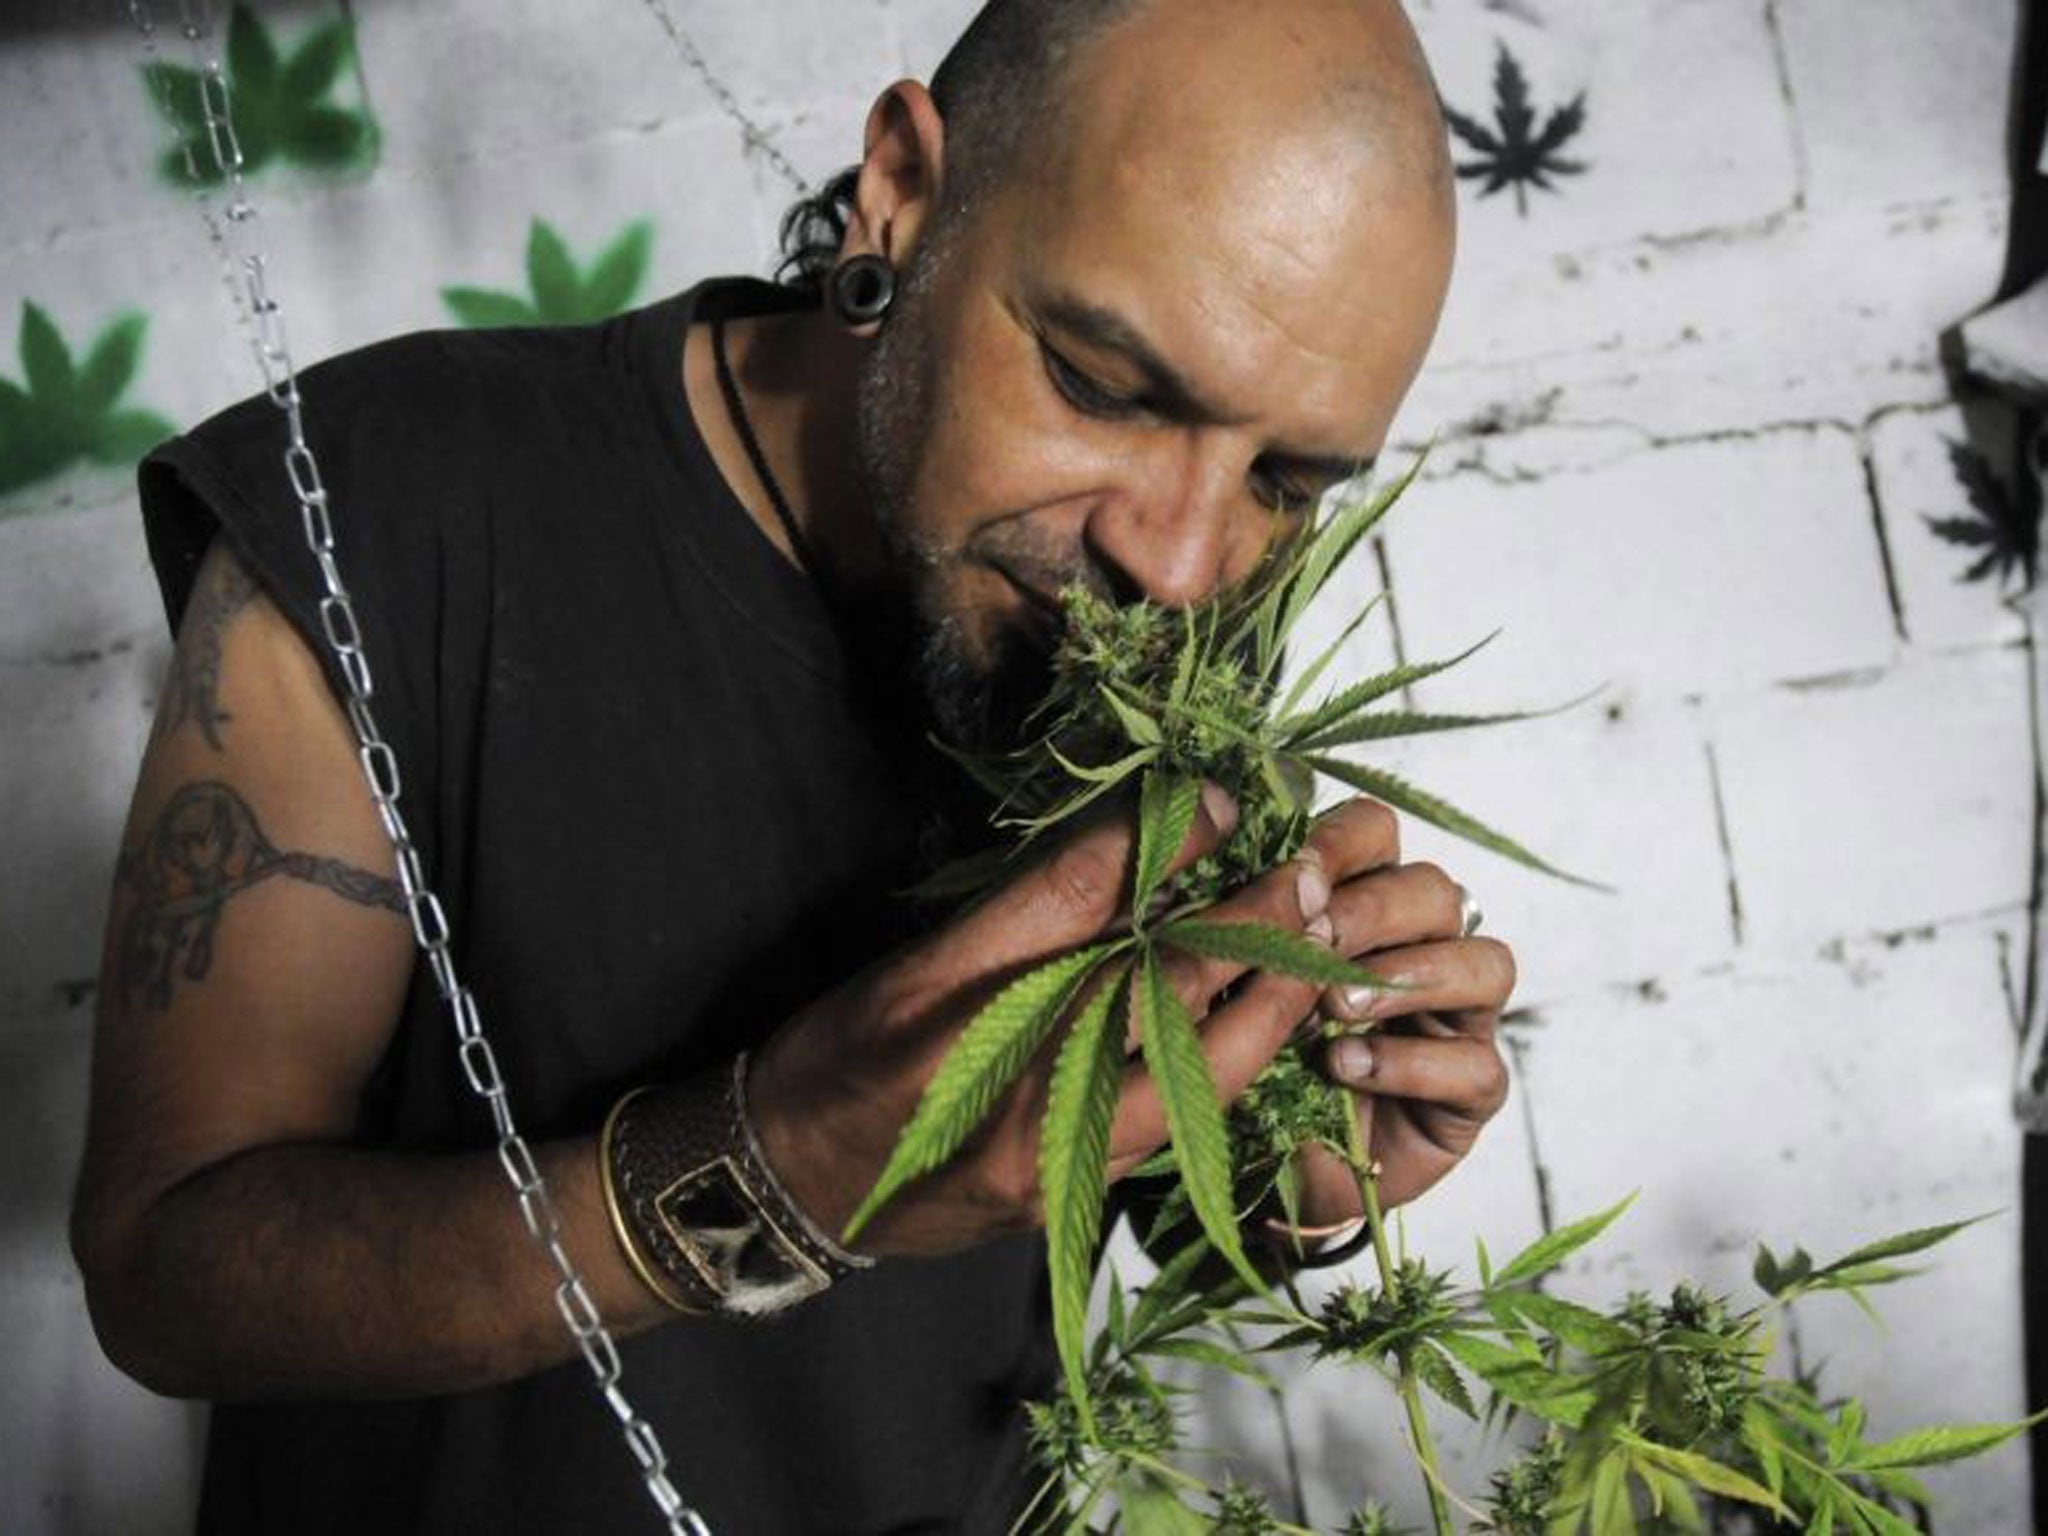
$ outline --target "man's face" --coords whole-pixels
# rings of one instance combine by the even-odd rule
[[[1111,58],[1084,83],[1085,105],[967,214],[945,213],[918,252],[865,369],[860,402],[862,446],[896,573],[906,581],[923,630],[922,683],[941,734],[966,746],[1002,743],[1043,688],[1043,658],[1058,627],[1057,592],[1069,583],[1170,605],[1194,604],[1248,574],[1275,535],[1375,457],[1428,345],[1449,275],[1452,216],[1439,188],[1345,131],[1269,130],[1257,114],[1156,89],[1157,70],[1120,69]]]

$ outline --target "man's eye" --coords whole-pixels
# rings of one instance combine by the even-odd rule
[[[1106,419],[1120,419],[1131,415],[1141,408],[1139,402],[1111,390],[1081,370],[1042,339],[1040,346],[1047,374],[1057,390],[1068,403],[1083,414]]]
[[[1270,469],[1255,465],[1252,476],[1254,491],[1263,504],[1277,511],[1299,511],[1313,508],[1321,493],[1296,479]]]

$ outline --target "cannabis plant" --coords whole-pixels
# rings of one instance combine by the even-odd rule
[[[1485,1529],[1555,1536],[1634,1534],[1638,1516],[1696,1530],[1700,1497],[1733,1500],[1819,1530],[1910,1530],[1885,1500],[1914,1495],[1905,1468],[1990,1447],[2021,1426],[1938,1431],[1869,1446],[1855,1405],[1834,1412],[1765,1371],[1773,1310],[1816,1289],[1851,1293],[1898,1277],[1885,1260],[1933,1244],[1954,1228],[1904,1235],[1827,1265],[1759,1256],[1766,1305],[1743,1313],[1687,1285],[1662,1304],[1634,1297],[1610,1315],[1544,1293],[1538,1284],[1620,1214],[1620,1206],[1546,1236],[1495,1270],[1480,1245],[1478,1287],[1467,1287],[1391,1243],[1350,1094],[1315,1070],[1320,1038],[1297,1039],[1224,1110],[1194,1023],[1162,964],[1173,951],[1332,985],[1391,985],[1312,939],[1282,928],[1208,916],[1218,898],[1296,855],[1307,838],[1317,780],[1328,778],[1538,870],[1573,879],[1509,838],[1394,774],[1340,753],[1388,739],[1527,717],[1420,713],[1402,701],[1405,690],[1470,656],[1409,665],[1318,693],[1331,664],[1373,605],[1284,685],[1285,649],[1307,611],[1414,478],[1420,466],[1377,495],[1342,505],[1276,547],[1247,581],[1198,608],[1175,611],[1068,590],[1049,688],[1019,749],[957,758],[992,797],[1003,846],[934,876],[928,895],[985,890],[1083,812],[1117,796],[1134,803],[1137,832],[1125,928],[1013,980],[972,1019],[937,1069],[879,1177],[846,1226],[849,1240],[902,1188],[950,1159],[1045,1044],[1060,1031],[1041,1129],[1039,1171],[1061,1387],[1051,1402],[1028,1406],[1030,1437],[1047,1475],[1030,1516],[1080,1534],[1108,1505],[1124,1532],[1298,1531],[1234,1481],[1218,1489],[1188,1470],[1167,1362],[1193,1362],[1265,1380],[1255,1355],[1287,1349],[1380,1372],[1400,1397],[1439,1536],[1452,1532],[1454,1502]],[[1311,1307],[1279,1258],[1249,1250],[1240,1232],[1261,1209],[1296,1217],[1295,1160],[1311,1144],[1335,1151],[1355,1173],[1379,1283],[1344,1287]],[[1149,1193],[1128,1202],[1161,1269],[1132,1299],[1112,1272],[1105,1323],[1090,1339],[1086,1318],[1108,1197],[1108,1139],[1133,1036],[1162,1102],[1170,1143],[1125,1181]],[[1529,1456],[1497,1477],[1489,1510],[1454,1499],[1435,1460],[1424,1395],[1460,1413],[1542,1425]],[[1169,867],[1192,827],[1204,779],[1222,786],[1240,807],[1236,826],[1216,848],[1176,873]],[[1370,1506],[1353,1513],[1346,1530],[1391,1531],[1384,1513]]]

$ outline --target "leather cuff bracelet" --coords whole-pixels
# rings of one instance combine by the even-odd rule
[[[616,1102],[605,1123],[600,1150],[605,1197],[617,1237],[631,1266],[653,1293],[676,1311],[700,1315],[766,1316],[816,1295],[853,1270],[871,1267],[875,1260],[846,1251],[818,1229],[800,1210],[768,1166],[748,1120],[745,1101],[746,1055],[730,1064],[676,1084],[634,1090]]]

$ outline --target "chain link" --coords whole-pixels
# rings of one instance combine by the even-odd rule
[[[378,727],[372,705],[374,686],[355,606],[338,569],[327,490],[304,432],[302,405],[280,305],[269,290],[266,259],[252,240],[257,208],[247,198],[228,87],[212,37],[212,0],[180,0],[181,26],[197,69],[208,149],[227,186],[226,224],[216,217],[204,189],[199,195],[200,208],[264,377],[266,393],[285,415],[289,442],[283,461],[301,512],[302,528],[325,587],[318,608],[321,630],[347,685],[345,711],[357,739],[359,762],[382,824],[393,846],[395,867],[416,942],[455,1026],[459,1062],[471,1089],[488,1107],[497,1138],[496,1156],[513,1190],[526,1228],[555,1271],[554,1303],[622,1433],[645,1487],[672,1536],[711,1536],[707,1524],[683,1499],[667,1474],[668,1458],[653,1427],[637,1411],[621,1386],[621,1356],[581,1273],[561,1242],[561,1217],[530,1144],[517,1128],[495,1051],[487,1038],[475,996],[461,980],[452,952],[452,934],[441,901],[426,881],[421,858],[400,807],[401,779],[397,757]],[[155,23],[146,0],[126,0],[149,66],[160,63]],[[168,109],[168,84],[164,70],[148,69]],[[188,141],[187,162],[196,185],[200,176]]]
[[[697,76],[722,112],[741,129],[745,149],[760,156],[801,195],[810,195],[812,186],[775,143],[770,134],[742,106],[733,92],[715,72],[689,33],[676,21],[665,0],[643,0],[673,44],[686,67]]]

